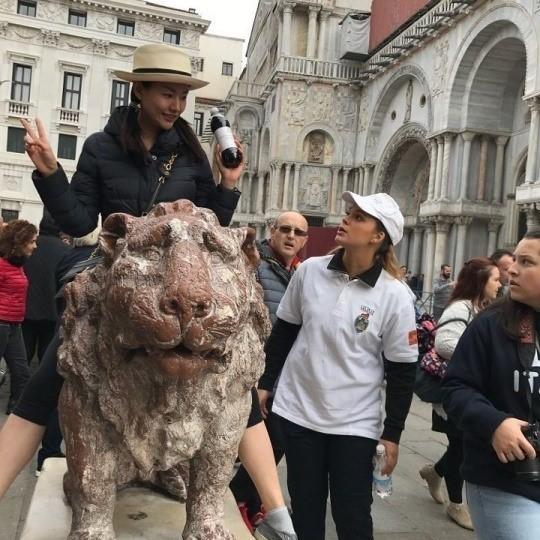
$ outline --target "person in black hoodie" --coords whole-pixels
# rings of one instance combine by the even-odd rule
[[[464,457],[462,473],[466,483],[468,504],[478,540],[527,540],[540,530],[540,481],[531,481],[531,477],[518,475],[518,469],[526,459],[540,471],[540,448],[535,448],[524,433],[529,423],[540,422],[540,363],[539,356],[540,316],[540,230],[528,232],[514,252],[515,261],[510,268],[510,294],[487,310],[470,324],[457,345],[442,386],[446,395],[442,404],[448,415],[464,434]]]
[[[85,142],[70,184],[51,147],[42,122],[36,118],[36,129],[26,120],[21,121],[26,130],[25,149],[36,167],[33,176],[34,184],[43,202],[62,231],[74,237],[82,237],[96,228],[99,216],[104,220],[112,213],[121,212],[141,217],[156,203],[187,199],[198,206],[212,209],[223,227],[230,223],[240,195],[236,185],[244,167],[243,160],[236,168],[225,168],[217,146],[215,154],[221,177],[220,183],[216,184],[207,158],[194,132],[181,115],[185,110],[189,91],[206,86],[207,82],[192,77],[189,57],[176,47],[163,44],[148,44],[135,49],[133,71],[114,71],[117,77],[133,83],[130,106],[115,108],[104,131],[93,134]],[[56,372],[56,355],[59,339],[56,334],[39,369],[29,382],[11,417],[0,432],[0,497],[31,456],[41,437],[43,427],[56,406],[63,380]],[[272,453],[254,391],[254,405],[249,426],[240,446],[262,497],[274,512],[270,515],[271,527],[278,530],[274,538],[294,538],[291,521],[283,501]],[[267,456],[270,473],[260,474],[260,461]]]
[[[56,289],[55,273],[58,263],[70,248],[59,238],[60,230],[47,210],[45,208],[39,227],[39,234],[37,238],[37,247],[24,265],[24,269],[29,281],[26,315],[22,327],[23,335],[27,357],[29,364],[37,352],[38,363],[42,360],[44,353],[54,334],[58,316],[55,299]]]

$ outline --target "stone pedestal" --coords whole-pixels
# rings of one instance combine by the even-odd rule
[[[185,520],[185,505],[143,488],[129,488],[118,493],[114,519],[114,526],[118,540],[176,540],[180,539]],[[68,537],[71,521],[71,510],[65,500],[62,487],[63,476],[66,470],[66,459],[50,458],[46,462],[33,494],[21,540],[64,540]],[[237,540],[253,540],[241,517],[232,495],[229,491],[225,505],[226,525]]]

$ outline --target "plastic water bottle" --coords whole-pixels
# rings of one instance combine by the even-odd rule
[[[215,107],[210,110],[211,118],[210,127],[221,149],[221,157],[224,165],[228,168],[235,168],[242,162],[242,154],[236,145],[230,125],[230,124],[223,114],[218,108]]]
[[[373,490],[375,494],[384,499],[390,496],[393,490],[392,483],[392,477],[388,475],[383,475],[382,471],[385,465],[386,459],[385,447],[381,444],[379,444],[376,449],[376,453],[374,457],[373,486]]]

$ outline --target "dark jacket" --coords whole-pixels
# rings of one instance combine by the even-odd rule
[[[130,107],[118,107],[112,114],[103,132],[93,133],[85,142],[70,185],[61,167],[46,179],[34,170],[33,180],[40,197],[62,231],[76,237],[82,237],[96,228],[99,213],[104,220],[110,213],[121,212],[139,217],[146,210],[161,174],[159,166],[169,161],[172,153],[179,152],[170,175],[158,194],[156,202],[169,202],[181,199],[189,199],[198,206],[209,208],[215,212],[221,224],[225,226],[229,224],[239,198],[239,192],[216,186],[208,161],[197,163],[188,150],[176,127],[161,133],[150,152],[144,158],[144,164],[137,164],[133,157],[124,152],[120,143],[121,127]]]
[[[57,313],[55,300],[56,290],[55,273],[58,263],[70,248],[57,237],[40,234],[37,239],[37,247],[24,265],[24,269],[29,282],[25,320],[55,322],[57,318]]]
[[[520,354],[528,357],[527,363],[531,366],[534,355],[534,338],[530,344],[523,344],[509,337],[502,328],[499,308],[484,313],[470,323],[457,345],[443,383],[445,395],[443,405],[450,419],[464,432],[464,457],[462,472],[464,479],[472,483],[492,487],[529,498],[540,503],[540,483],[518,481],[513,473],[512,464],[504,464],[499,461],[491,444],[492,435],[505,418],[513,417],[523,420],[530,420],[526,389],[529,382],[520,363]],[[540,420],[540,365],[532,365],[530,372],[537,375],[533,377],[533,407],[535,419]]]
[[[269,244],[268,240],[264,240],[257,245],[261,257],[261,261],[257,271],[257,279],[263,288],[264,294],[264,302],[269,311],[270,318],[273,325],[276,321],[276,314],[279,304],[294,273],[294,269],[288,270],[277,260]]]

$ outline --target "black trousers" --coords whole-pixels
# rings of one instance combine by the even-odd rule
[[[462,493],[464,481],[460,472],[460,468],[463,461],[463,441],[461,437],[453,434],[447,434],[449,443],[445,453],[435,465],[435,469],[438,475],[444,478],[446,484],[450,502],[457,503],[462,503]]]
[[[321,433],[305,428],[281,418],[281,423],[285,446],[285,453],[287,464],[287,482],[291,500],[294,526],[299,540],[324,540],[327,497],[330,492],[331,509],[339,540],[373,540],[373,525],[371,515],[373,467],[373,458],[378,441],[356,436],[332,435]]]
[[[10,378],[11,392],[10,401],[14,402],[18,400],[30,376],[20,324],[14,323],[0,322],[0,357],[3,356],[10,371]]]
[[[262,503],[255,486],[244,467],[241,465],[233,478],[229,486],[237,502],[243,502],[247,505],[248,513],[251,516],[260,511]],[[281,432],[281,422],[279,417],[270,413],[268,417],[264,420],[270,439],[274,455],[276,465],[279,463],[284,454],[283,436]],[[268,407],[270,411],[273,399],[268,399]]]
[[[56,321],[40,320],[25,320],[22,325],[22,329],[24,341],[28,361],[29,365],[37,352],[38,362],[40,363],[49,344],[54,336],[56,325]]]

